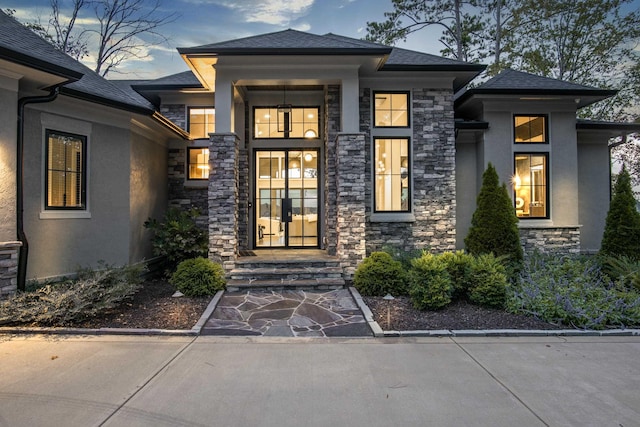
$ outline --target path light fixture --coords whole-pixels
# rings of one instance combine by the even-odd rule
[[[392,295],[388,293],[388,294],[383,297],[383,298],[387,303],[387,330],[391,330],[391,304],[394,299],[395,299]]]

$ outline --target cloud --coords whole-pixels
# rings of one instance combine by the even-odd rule
[[[233,0],[188,0],[191,2],[202,4],[206,3],[211,4],[216,4],[237,12],[243,15],[242,19],[247,22],[265,23],[275,25],[284,26],[297,19],[306,16],[310,10],[315,0],[291,0],[284,2],[281,0],[247,0],[240,2]]]

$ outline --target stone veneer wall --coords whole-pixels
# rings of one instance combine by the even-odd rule
[[[324,156],[325,162],[324,167],[325,175],[324,189],[325,211],[324,216],[325,228],[325,234],[324,247],[329,255],[336,255],[337,245],[337,208],[336,159],[336,151],[337,137],[341,127],[341,102],[340,97],[341,87],[338,85],[329,85],[326,90],[325,97],[325,114],[324,131],[325,139]]]
[[[371,222],[373,195],[371,161],[367,162],[366,173],[367,226],[366,239],[367,253],[379,250],[385,245],[389,245],[406,250],[429,249],[439,252],[455,249],[456,239],[455,133],[454,126],[453,94],[451,90],[413,88],[411,110],[413,134],[411,138],[412,154],[412,202],[415,222]],[[371,89],[361,89],[360,97],[361,131],[369,133],[371,108]],[[371,143],[365,144],[367,160],[373,158]],[[371,141],[370,134],[365,139]]]
[[[251,202],[249,190],[250,189],[249,158],[249,150],[246,146],[249,144],[240,142],[238,153],[239,157],[238,162],[239,173],[238,178],[239,179],[238,186],[238,210],[238,250],[249,250],[249,236],[252,229],[249,220],[249,203]],[[245,118],[244,141],[249,141],[250,133],[250,126],[249,117],[250,109],[248,103],[245,103]]]
[[[193,208],[199,209],[201,215],[195,220],[199,227],[207,230],[208,224],[208,193],[207,186],[199,187],[189,187],[185,186],[186,172],[186,148],[171,148],[168,153],[168,172],[169,198],[168,202],[170,207],[177,207],[186,210]]]
[[[14,294],[17,289],[17,276],[19,252],[22,243],[18,241],[12,241],[10,242],[0,242],[0,297]]]
[[[160,106],[160,113],[182,129],[187,129],[186,122],[186,104],[165,104]]]
[[[525,253],[537,250],[548,253],[571,254],[578,254],[581,252],[580,243],[580,230],[578,226],[573,227],[519,228],[521,244]]]
[[[336,231],[337,237],[336,255],[340,258],[344,273],[345,279],[352,279],[357,266],[365,257],[365,214],[366,210],[365,203],[365,140],[364,133],[358,134],[338,134],[336,144],[337,223]]]
[[[208,199],[209,211],[209,258],[215,262],[222,262],[226,269],[232,268],[238,251],[239,211],[239,188],[238,184],[239,166],[239,140],[236,134],[230,133],[217,133],[211,135],[209,148],[211,172],[209,176]]]

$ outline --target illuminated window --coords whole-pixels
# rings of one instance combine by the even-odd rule
[[[515,207],[517,216],[521,218],[548,218],[548,178],[547,174],[548,170],[547,166],[548,160],[547,154],[527,154],[517,153],[515,156],[515,173],[513,179],[514,195]]]
[[[189,132],[194,139],[209,139],[209,133],[215,133],[215,108],[195,107],[189,107]]]
[[[282,138],[301,138],[312,139],[319,138],[319,108],[315,107],[294,107],[288,108],[266,107],[254,108],[254,138],[258,139],[265,138],[279,139]]]
[[[547,134],[547,115],[514,115],[514,137],[515,143],[548,143]]]
[[[374,153],[375,177],[375,212],[408,212],[410,209],[410,186],[409,139],[403,138],[383,139],[374,139],[375,148]]]
[[[377,127],[409,127],[409,109],[408,104],[409,94],[406,92],[401,93],[383,92],[374,92],[374,125]]]
[[[209,176],[209,148],[188,148],[187,164],[188,170],[188,180],[206,180]]]
[[[63,209],[86,210],[86,137],[52,130],[46,130],[46,172],[45,176],[46,196],[45,209]]]

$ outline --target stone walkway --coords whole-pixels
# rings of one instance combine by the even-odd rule
[[[253,336],[322,337],[371,336],[373,335],[358,307],[347,289],[327,291],[251,291],[235,293],[224,293],[212,315],[201,330],[201,335]]]

